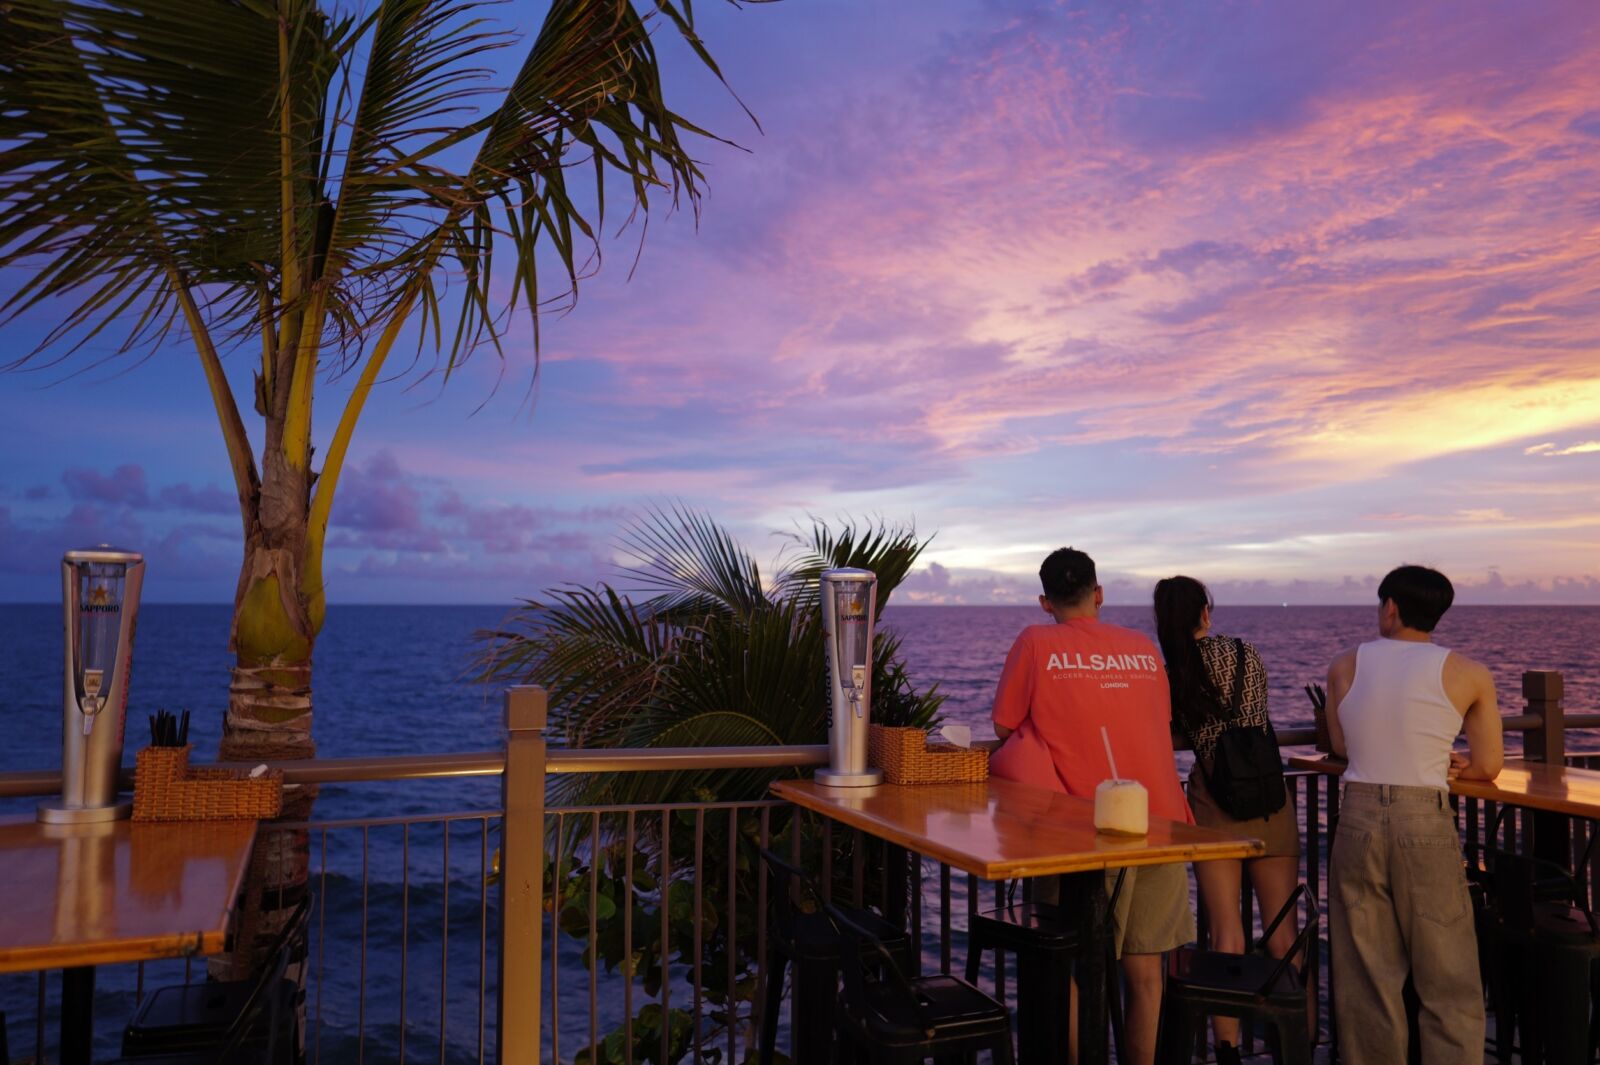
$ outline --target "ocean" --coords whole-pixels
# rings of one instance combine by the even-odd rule
[[[329,757],[494,749],[501,741],[501,693],[472,681],[476,631],[499,625],[508,610],[491,606],[338,606],[331,608],[315,656],[316,737],[320,754]],[[410,930],[407,1055],[438,1060],[437,1021],[447,1019],[446,1060],[476,1060],[480,831],[469,823],[451,834],[449,921]],[[1495,673],[1503,713],[1520,712],[1520,672],[1552,668],[1566,674],[1566,707],[1574,712],[1600,710],[1600,607],[1461,607],[1447,614],[1436,636],[1442,642],[1487,663]],[[227,606],[150,604],[141,611],[134,661],[126,759],[131,764],[147,714],[158,708],[190,709],[197,758],[215,755],[228,683]],[[890,607],[884,624],[901,634],[908,673],[919,687],[938,683],[947,721],[969,724],[978,737],[993,734],[987,718],[995,680],[1016,632],[1044,618],[1036,607]],[[55,766],[60,752],[61,616],[59,605],[0,605],[0,722],[8,741],[0,747],[0,771]],[[1324,677],[1328,660],[1374,631],[1376,607],[1222,607],[1215,611],[1215,630],[1254,642],[1269,669],[1272,719],[1284,727],[1311,723],[1302,685]],[[327,1060],[394,1060],[398,1048],[397,975],[388,967],[367,972],[367,1001],[356,995],[362,978],[353,957],[324,957],[323,1054]],[[317,818],[364,818],[493,808],[499,802],[496,779],[325,786],[318,800]],[[325,924],[329,943],[359,943],[363,846],[359,831],[328,834]],[[370,951],[399,953],[400,833],[374,830],[366,838]],[[418,830],[410,838],[411,911],[442,913],[440,833]],[[96,997],[100,1051],[113,1056],[120,1019],[133,1010],[133,983],[125,967],[103,967]],[[14,1054],[30,1051],[36,986],[33,976],[0,976],[0,1009],[7,1014]],[[561,962],[562,1006],[568,1017],[588,1016],[581,948],[570,942]],[[1151,632],[1148,608],[1107,607],[1105,619]],[[174,980],[183,963],[150,967],[150,986]],[[0,800],[0,813],[28,813],[33,803]],[[1577,733],[1568,739],[1571,749],[1600,749]],[[579,1044],[563,1023],[564,1059]],[[360,1049],[354,1033],[364,1019],[368,1036]],[[618,1004],[608,998],[601,1012],[614,1016]],[[313,872],[320,859],[313,839]]]

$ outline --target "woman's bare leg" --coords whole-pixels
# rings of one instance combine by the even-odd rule
[[[1212,950],[1238,954],[1244,951],[1244,934],[1240,910],[1242,874],[1242,862],[1235,860],[1195,862],[1193,866],[1198,887],[1199,898],[1210,932]],[[1236,1018],[1218,1016],[1212,1019],[1216,1042],[1238,1043],[1239,1023]]]

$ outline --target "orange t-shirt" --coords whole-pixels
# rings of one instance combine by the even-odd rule
[[[1062,623],[1031,625],[1019,635],[1009,653],[997,687],[993,713],[994,724],[1018,731],[1026,720],[1050,752],[1058,778],[1069,794],[1092,798],[1099,783],[1111,776],[1100,729],[1106,727],[1121,778],[1140,781],[1148,790],[1150,814],[1171,820],[1194,823],[1177,774],[1170,730],[1171,711],[1168,681],[1154,644],[1142,633],[1089,618],[1074,618]]]

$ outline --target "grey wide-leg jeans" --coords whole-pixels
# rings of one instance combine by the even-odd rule
[[[1333,996],[1342,1060],[1350,1065],[1397,1065],[1407,1060],[1408,1029],[1402,991],[1409,974],[1421,1003],[1419,1022],[1423,1065],[1483,1065],[1485,1018],[1474,927],[1456,823],[1444,791],[1430,788],[1346,783],[1331,858],[1329,906]]]

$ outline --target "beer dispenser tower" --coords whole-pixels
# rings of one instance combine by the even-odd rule
[[[883,783],[882,770],[867,767],[877,577],[869,570],[838,567],[821,572],[821,597],[831,703],[830,767],[815,772],[815,783],[833,787],[864,787]]]
[[[53,823],[83,823],[117,820],[130,816],[132,803],[118,798],[118,779],[121,767],[131,655],[144,568],[141,554],[102,547],[65,553],[62,564],[65,632],[65,669],[61,796],[38,804],[38,820]]]

